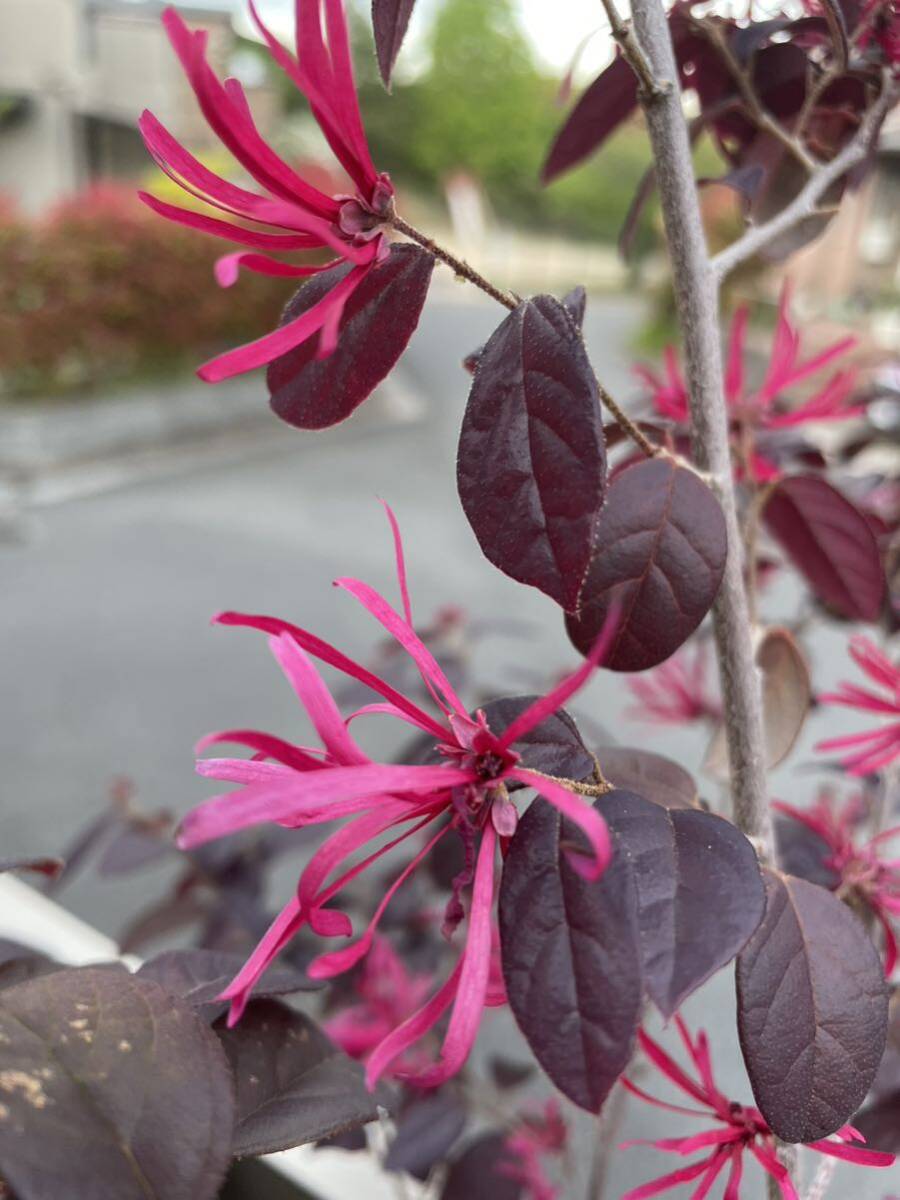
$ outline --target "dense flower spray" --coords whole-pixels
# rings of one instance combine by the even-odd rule
[[[367,584],[346,577],[335,584],[358,599],[413,659],[434,701],[436,716],[424,710],[381,678],[307,631],[275,618],[219,613],[218,623],[253,627],[269,633],[272,652],[300,699],[321,740],[321,747],[300,747],[256,730],[229,730],[208,735],[198,749],[229,741],[255,751],[251,759],[200,759],[197,770],[206,777],[242,785],[238,790],[213,797],[185,817],[178,840],[185,849],[266,821],[296,827],[352,818],[323,842],[308,863],[291,898],[222,997],[231,1000],[231,1022],[238,1020],[256,981],[297,930],[306,925],[322,937],[349,936],[353,928],[347,915],[329,904],[353,879],[398,844],[423,833],[426,841],[386,891],[363,934],[346,948],[322,954],[308,969],[313,978],[328,978],[353,968],[371,950],[379,922],[392,897],[441,839],[454,834],[464,841],[466,867],[456,880],[443,922],[448,938],[465,921],[466,943],[449,977],[423,1005],[383,1036],[366,1060],[369,1085],[432,1029],[452,1006],[440,1060],[412,1077],[419,1086],[436,1086],[460,1070],[472,1047],[484,1007],[505,1002],[505,991],[495,984],[496,943],[493,910],[496,853],[515,832],[518,814],[507,785],[532,787],[579,827],[587,843],[569,852],[573,867],[588,878],[597,878],[609,862],[612,844],[600,814],[564,783],[522,766],[515,743],[557,710],[588,681],[615,633],[615,612],[586,662],[545,697],[532,703],[499,735],[490,730],[482,711],[471,715],[414,629],[401,541],[394,515],[388,511],[394,536],[403,616]],[[434,739],[433,761],[420,766],[372,762],[350,733],[351,722],[368,715],[389,716]],[[358,709],[345,721],[310,657],[318,658],[368,686],[381,700]],[[375,845],[359,863],[345,865],[356,853]],[[472,886],[467,909],[463,895]]]
[[[676,1189],[682,1184],[700,1180],[691,1200],[704,1200],[718,1178],[728,1171],[723,1200],[739,1200],[746,1155],[751,1155],[777,1184],[784,1200],[800,1200],[786,1168],[778,1161],[774,1137],[760,1110],[728,1100],[716,1086],[707,1036],[701,1031],[694,1039],[679,1016],[674,1021],[695,1073],[683,1069],[662,1047],[643,1031],[639,1031],[639,1045],[649,1060],[674,1086],[701,1108],[685,1107],[660,1100],[623,1077],[623,1084],[629,1092],[650,1104],[676,1113],[715,1120],[715,1127],[697,1134],[646,1142],[632,1142],[622,1146],[645,1145],[684,1157],[708,1151],[700,1160],[625,1193],[621,1200],[643,1200]],[[831,1138],[809,1143],[810,1148],[824,1155],[865,1166],[885,1168],[893,1164],[895,1156],[865,1149],[852,1143],[865,1141],[860,1133],[846,1124]]]
[[[773,808],[807,828],[823,840],[830,852],[823,864],[835,872],[836,880],[834,887],[844,898],[854,898],[864,903],[874,914],[884,932],[884,963],[886,976],[891,977],[898,961],[898,944],[893,922],[900,913],[900,859],[884,857],[886,846],[900,835],[900,826],[885,830],[868,839],[860,836],[860,825],[867,809],[858,797],[852,797],[840,806],[832,795],[822,794],[814,805],[805,810],[779,801],[773,801]]]
[[[660,724],[683,724],[707,721],[717,722],[721,719],[722,709],[721,702],[709,683],[710,651],[706,642],[698,641],[692,649],[685,647],[652,671],[626,678],[626,684],[637,702],[625,712],[630,718]]]
[[[318,355],[323,358],[334,351],[344,306],[365,277],[390,251],[383,232],[393,212],[394,190],[388,175],[375,171],[358,106],[343,0],[326,0],[323,25],[320,0],[297,0],[296,57],[288,52],[264,25],[252,0],[251,14],[275,62],[304,95],[332,151],[349,178],[347,194],[329,195],[301,176],[265,142],[255,124],[243,89],[238,79],[219,80],[206,60],[207,32],[190,30],[174,8],[164,11],[164,26],[208,124],[256,185],[251,191],[216,174],[183,148],[154,115],[145,111],[138,123],[147,148],[162,170],[188,193],[227,218],[170,204],[143,192],[142,200],[164,218],[247,247],[219,259],[216,274],[221,286],[233,285],[241,268],[269,275],[307,278],[345,261],[351,268],[335,287],[304,313],[256,341],[217,357],[199,370],[200,377],[213,382],[265,365],[318,334]],[[297,264],[272,256],[284,252],[330,250],[337,256],[328,262]]]
[[[846,354],[857,344],[854,337],[843,338],[807,360],[800,360],[800,332],[790,318],[791,289],[787,282],[782,290],[767,370],[760,386],[754,390],[748,385],[746,371],[746,339],[749,311],[746,306],[739,307],[734,314],[730,330],[725,375],[725,396],[734,431],[739,460],[749,458],[746,468],[758,481],[776,478],[779,473],[777,465],[751,447],[745,445],[740,433],[784,430],[812,422],[846,419],[863,411],[849,402],[856,385],[856,372],[850,367],[833,373],[816,392],[801,404],[790,408],[784,402],[785,394]],[[674,347],[668,346],[664,353],[664,375],[642,364],[634,369],[649,389],[653,405],[658,415],[679,425],[689,424],[688,390]]]
[[[827,739],[818,744],[817,749],[843,751],[842,764],[851,775],[860,776],[875,773],[889,766],[900,757],[900,669],[866,637],[859,635],[850,640],[850,654],[854,661],[879,690],[864,688],[852,683],[841,683],[836,692],[823,694],[818,698],[822,704],[838,705],[881,716],[886,722],[878,728],[860,733]]]
[[[568,1142],[568,1132],[558,1102],[551,1098],[539,1109],[529,1110],[522,1114],[521,1122],[517,1129],[506,1138],[505,1145],[506,1156],[499,1161],[497,1172],[522,1184],[522,1195],[529,1200],[557,1200],[561,1191],[546,1174],[544,1159],[558,1157],[565,1152]]]

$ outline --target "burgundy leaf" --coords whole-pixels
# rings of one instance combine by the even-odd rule
[[[385,87],[389,86],[393,69],[411,17],[415,0],[372,0],[372,17],[376,51],[380,71]]]
[[[786,759],[796,744],[805,723],[813,699],[809,670],[804,656],[792,633],[783,627],[772,627],[765,632],[756,650],[755,659],[761,678],[764,726],[767,751],[767,766],[772,769]],[[707,771],[727,780],[729,768],[725,728],[722,723],[714,733],[704,764]]]
[[[389,1148],[384,1165],[388,1171],[404,1171],[420,1179],[425,1179],[434,1165],[444,1159],[461,1134],[466,1124],[466,1111],[455,1096],[444,1092],[415,1100],[404,1110],[397,1123],[397,1133]]]
[[[564,709],[560,709],[516,741],[515,745],[525,767],[555,776],[581,781],[591,776],[594,769],[594,758],[584,744],[574,720]],[[482,707],[491,730],[499,735],[527,708],[539,697],[531,695],[515,697],[507,697],[489,702]]]
[[[561,302],[566,309],[576,326],[581,329],[583,325],[587,302],[586,289],[581,285],[577,285],[564,296]]]
[[[102,876],[116,876],[137,870],[169,854],[173,849],[171,835],[168,831],[168,823],[145,828],[133,821],[125,824],[105,849],[97,868],[98,874]]]
[[[776,484],[763,512],[765,524],[820,600],[846,618],[874,622],[880,615],[885,593],[885,576],[880,559],[877,541],[865,516],[833,486],[819,476],[799,475],[784,478]]]
[[[830,845],[806,825],[787,816],[775,813],[773,824],[777,861],[783,872],[828,889],[834,889],[840,882],[840,875],[828,862],[834,855]]]
[[[267,378],[273,411],[285,421],[302,429],[322,429],[345,420],[389,373],[407,345],[417,325],[426,297],[435,259],[426,251],[411,244],[392,245],[389,257],[370,272],[349,299],[341,319],[339,344],[333,354],[323,359],[317,358],[317,339],[310,339],[276,360],[268,367]],[[346,263],[319,274],[299,290],[286,306],[281,324],[291,322],[322,299],[346,274],[350,267]]]
[[[535,1069],[533,1064],[514,1060],[498,1054],[490,1057],[488,1064],[493,1082],[501,1091],[516,1088],[520,1086],[533,1076]]]
[[[166,951],[144,963],[137,972],[139,977],[153,980],[194,1007],[214,1006],[218,1009],[225,1007],[216,1000],[245,963],[245,955],[217,950],[192,948],[188,949]],[[265,973],[254,987],[254,996],[259,999],[305,991],[319,990],[323,984],[288,966],[274,966]]]
[[[63,968],[63,964],[58,963],[42,953],[22,944],[5,939],[0,939],[0,990],[28,980]]]
[[[441,1200],[520,1200],[524,1195],[524,1185],[504,1172],[503,1165],[515,1163],[516,1159],[507,1149],[505,1135],[499,1131],[484,1134],[468,1147],[463,1154],[452,1163],[441,1196]]]
[[[537,587],[569,611],[577,606],[605,493],[606,457],[597,384],[578,330],[564,305],[544,294],[522,302],[497,329],[485,347],[473,381],[460,436],[457,472],[460,500],[484,554],[496,566],[516,580]]]
[[[581,844],[579,831],[547,802],[537,798],[521,819],[504,864],[499,900],[499,916],[503,969],[511,1010],[538,1062],[558,1088],[581,1108],[597,1113],[630,1059],[640,1017],[642,993],[641,952],[636,889],[627,856],[618,850],[600,881],[588,882],[571,866],[565,850]]]
[[[578,285],[562,297],[561,303],[579,330],[583,327],[583,322],[587,303],[586,291],[582,285]],[[484,353],[486,346],[482,344],[463,359],[463,366],[469,373],[474,375]]]
[[[754,21],[743,27],[736,28],[731,32],[730,41],[731,50],[738,61],[746,66],[752,56],[776,34],[781,32],[791,24],[790,19],[786,17],[778,17],[761,21]]]
[[[207,914],[207,905],[198,893],[194,889],[178,892],[143,911],[122,930],[118,937],[120,951],[124,954],[135,952],[155,940],[182,930],[186,927],[193,924]]]
[[[755,852],[749,842],[729,821],[704,811],[680,808],[666,809],[629,791],[615,791],[600,798],[595,805],[615,833],[619,848],[629,860],[636,885],[646,991],[667,1019],[671,1018],[688,996],[737,955],[761,922],[765,906],[765,893]]]
[[[385,1096],[367,1092],[361,1067],[335,1047],[325,1034],[308,1018],[273,1000],[252,1001],[238,1024],[230,1030],[220,1023],[215,1027],[233,1070],[237,1088],[237,1114],[234,1135],[234,1154],[238,1156],[265,1154],[316,1141],[376,1119],[376,1105],[385,1103]]]
[[[596,151],[637,107],[637,80],[633,70],[623,56],[617,56],[583,93],[558,132],[551,146],[541,172],[541,180],[546,185]]]
[[[113,806],[104,810],[79,831],[68,845],[64,847],[62,854],[64,866],[56,876],[49,879],[44,889],[48,894],[57,891],[76,874],[87,859],[105,839],[111,830],[121,828],[123,821],[122,813]]]
[[[772,627],[765,632],[756,650],[755,658],[762,677],[763,705],[769,768],[774,767],[786,759],[794,747],[805,723],[812,700],[812,690],[809,669],[804,655],[792,633],[783,627]]]
[[[40,954],[40,952],[25,944],[6,938],[0,937],[0,966],[11,961]]]
[[[0,859],[0,874],[12,871],[27,871],[45,875],[52,880],[58,879],[65,865],[61,859],[53,857],[36,857],[30,858]]]
[[[853,1119],[853,1124],[865,1138],[868,1148],[894,1154],[900,1153],[900,1090],[896,1090],[878,1097],[858,1113]]]
[[[633,792],[666,808],[698,808],[699,802],[696,782],[686,770],[672,760],[650,751],[631,747],[604,746],[597,749],[603,777],[617,788]]]
[[[569,636],[578,650],[587,656],[603,626],[612,602],[617,601],[622,609],[615,639],[603,665],[617,671],[638,671],[653,667],[673,654],[696,629],[714,602],[721,580],[727,552],[726,524],[717,499],[695,473],[666,458],[655,458],[627,468],[612,479],[596,537],[592,562],[582,594],[580,614],[565,619]]]
[[[756,1102],[775,1134],[788,1142],[809,1142],[824,1138],[849,1121],[869,1091],[884,1050],[888,1015],[888,994],[879,957],[861,922],[833,893],[805,881],[766,870],[767,907],[763,921],[737,961],[738,1026],[742,1049]]]
[[[124,1200],[164,1197],[168,1200],[212,1200],[217,1194],[231,1155],[234,1091],[227,1063],[215,1036],[185,1005],[156,984],[118,969],[65,969],[0,992],[0,1076],[3,1080],[3,1119],[0,1123],[0,1173],[23,1199],[43,1197],[113,1197]]]

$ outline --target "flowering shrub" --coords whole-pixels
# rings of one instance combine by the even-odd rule
[[[283,302],[283,287],[277,280],[251,279],[244,303],[236,307],[227,295],[202,284],[212,278],[216,255],[210,246],[185,231],[167,227],[150,216],[127,187],[106,183],[62,204],[45,219],[34,223],[9,212],[0,212],[0,392],[10,396],[41,395],[102,386],[143,373],[185,366],[200,355],[240,337],[252,336],[275,318]]]
[[[521,298],[498,287],[402,219],[389,177],[372,164],[357,102],[342,0],[297,0],[296,54],[284,48],[250,11],[273,58],[303,95],[349,181],[333,194],[276,154],[259,135],[239,82],[218,79],[206,61],[206,38],[169,10],[163,23],[206,120],[249,177],[239,186],[198,161],[148,113],[140,124],[151,155],[200,208],[143,196],[168,221],[242,247],[217,260],[217,283],[229,289],[240,274],[306,278],[275,328],[199,368],[210,382],[265,364],[272,407],[291,425],[314,430],[347,418],[397,362],[417,324],[435,265],[442,262],[508,311],[484,347],[459,349],[472,376],[456,460],[459,499],[483,555],[512,580],[544,592],[584,661],[542,696],[493,696],[472,704],[435,653],[448,630],[466,628],[452,605],[424,628],[414,622],[399,527],[390,509],[400,604],[353,577],[337,580],[392,640],[370,667],[283,618],[223,611],[215,623],[262,631],[316,732],[313,746],[247,728],[216,731],[199,742],[199,774],[238,787],[209,797],[182,820],[172,845],[167,814],[140,815],[123,789],[70,849],[55,886],[103,845],[99,870],[123,873],[155,856],[180,854],[175,889],[124,933],[129,948],[196,924],[199,945],[152,956],[139,968],[66,969],[16,948],[0,977],[0,1173],[22,1200],[47,1197],[64,1174],[69,1195],[206,1200],[216,1194],[230,1159],[326,1140],[363,1151],[362,1126],[382,1116],[381,1166],[417,1177],[444,1200],[552,1200],[570,1139],[562,1107],[528,1108],[514,1092],[538,1066],[567,1101],[604,1119],[608,1133],[594,1155],[596,1192],[615,1137],[615,1105],[631,1095],[678,1115],[701,1116],[715,1127],[651,1144],[697,1161],[625,1193],[636,1200],[691,1183],[699,1200],[722,1178],[728,1200],[747,1195],[743,1172],[750,1157],[764,1169],[772,1196],[798,1197],[789,1145],[872,1169],[890,1167],[899,1139],[885,1120],[900,1084],[888,1043],[897,900],[895,863],[884,856],[897,750],[897,666],[867,638],[851,642],[853,657],[879,691],[846,683],[820,703],[886,717],[884,728],[824,740],[871,794],[850,810],[771,805],[765,771],[791,754],[812,707],[811,673],[795,613],[764,624],[756,605],[762,576],[794,568],[818,618],[895,629],[885,570],[896,538],[896,515],[872,498],[890,480],[878,479],[858,504],[835,462],[795,432],[822,420],[866,416],[846,368],[798,404],[786,393],[851,350],[846,340],[805,360],[785,289],[768,366],[757,384],[744,372],[745,310],[736,314],[722,365],[717,283],[756,253],[806,241],[871,159],[873,141],[898,95],[894,8],[817,3],[803,18],[739,19],[635,0],[632,25],[604,0],[620,53],[574,106],[547,157],[546,181],[592,152],[640,105],[655,160],[638,202],[658,180],[684,341],[684,376],[672,349],[664,378],[649,372],[658,422],[634,422],[598,378],[582,337],[585,291]],[[706,766],[728,784],[721,814],[702,803],[690,773],[645,748],[595,745],[563,707],[602,669],[633,676],[628,689],[642,719],[715,728]],[[680,87],[690,89],[751,219],[743,234],[710,258],[704,240]],[[732,1102],[716,1087],[706,1035],[690,1035],[680,1009],[713,975],[734,963],[738,1037],[755,1104]],[[485,1009],[508,1007],[529,1051],[525,1063],[472,1055]],[[374,0],[374,32],[381,72],[389,80],[413,4]],[[379,761],[357,738],[375,717],[411,733],[396,761]],[[294,885],[274,916],[266,904],[267,867],[288,851],[304,854]],[[650,1005],[676,1029],[692,1066],[685,1071],[645,1029]],[[701,1109],[659,1101],[635,1080],[652,1065]],[[283,997],[318,992],[323,1028]],[[59,873],[58,861],[36,858],[0,867]],[[706,677],[709,614],[720,692]],[[206,756],[224,742],[243,749],[241,757]],[[319,666],[344,679],[332,690]]]

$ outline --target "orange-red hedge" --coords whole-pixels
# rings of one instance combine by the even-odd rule
[[[172,225],[147,211],[128,188],[106,184],[65,203],[40,222],[29,222],[17,215],[8,203],[0,204],[0,396],[30,395],[99,387],[127,378],[197,364],[220,349],[254,337],[273,327],[291,289],[285,281],[245,274],[233,289],[221,290],[213,279],[213,262],[232,246]]]

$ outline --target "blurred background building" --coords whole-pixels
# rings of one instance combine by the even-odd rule
[[[146,155],[135,124],[143,108],[152,109],[177,137],[201,151],[214,145],[215,139],[203,121],[159,21],[163,5],[151,0],[3,0],[0,45],[0,190],[14,197],[24,212],[35,215],[100,180],[137,177],[147,169]],[[210,60],[218,70],[242,74],[231,7],[226,3],[195,3],[183,7],[185,17],[210,31]],[[275,112],[275,94],[258,59],[244,55],[242,77],[264,130],[270,126]]]

